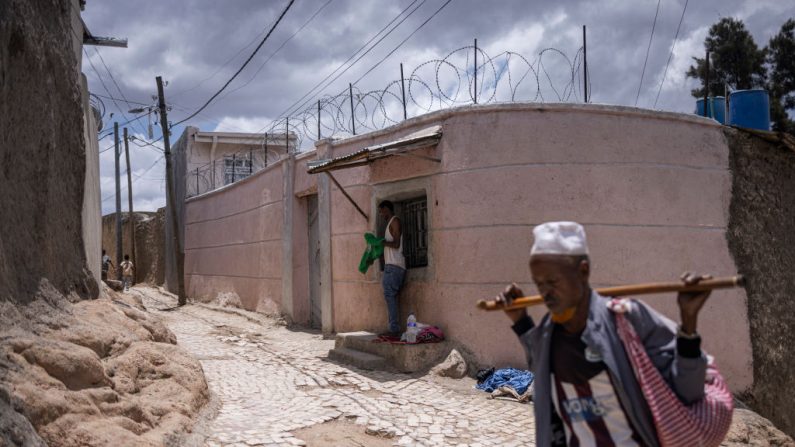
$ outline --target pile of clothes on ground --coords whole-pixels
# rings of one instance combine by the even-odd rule
[[[490,393],[492,398],[501,397],[513,398],[519,402],[526,402],[531,399],[533,392],[533,388],[534,376],[532,372],[513,368],[505,368],[499,369],[491,368],[478,371],[476,388]]]
[[[416,336],[416,343],[412,344],[429,343],[434,343],[444,341],[445,338],[442,330],[436,326],[426,325],[422,323],[416,323],[419,331]],[[411,344],[406,341],[405,332],[401,337],[386,335],[381,335],[372,341],[375,343],[409,344]]]

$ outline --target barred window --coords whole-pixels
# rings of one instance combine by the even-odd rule
[[[224,186],[233,183],[249,176],[252,171],[251,159],[242,156],[224,155]]]
[[[407,200],[395,204],[401,218],[403,241],[403,252],[406,262],[406,267],[411,268],[424,267],[428,265],[428,234],[427,211],[427,198],[423,196],[424,197]]]

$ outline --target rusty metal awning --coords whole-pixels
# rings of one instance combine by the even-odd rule
[[[442,138],[442,130],[440,125],[435,125],[421,130],[394,141],[364,148],[350,154],[330,159],[325,159],[310,161],[307,164],[309,174],[315,174],[365,165],[379,159],[394,156],[412,156],[436,162],[442,162],[437,158],[408,153],[414,150],[437,145]]]

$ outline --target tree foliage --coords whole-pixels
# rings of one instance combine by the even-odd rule
[[[771,117],[774,123],[774,130],[795,133],[795,122],[789,118],[788,111],[795,111],[795,19],[789,19],[781,28],[778,34],[769,41],[766,51],[768,68],[770,73],[769,80],[769,89],[771,97]]]
[[[710,52],[710,95],[722,94],[727,85],[732,89],[743,89],[760,88],[765,86],[766,72],[764,64],[765,60],[765,51],[759,48],[741,20],[730,18],[724,18],[711,26],[705,42],[705,49]],[[694,57],[695,65],[691,66],[687,72],[687,76],[699,79],[702,86],[691,91],[692,95],[697,98],[703,98],[706,73],[705,58]]]

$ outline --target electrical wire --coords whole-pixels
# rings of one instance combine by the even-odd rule
[[[383,58],[379,61],[365,73],[359,78],[351,84],[355,85],[375,69],[383,62],[388,58],[404,44],[417,32],[422,28],[449,4],[453,1],[451,0],[447,0],[442,6],[420,25],[391,51]]]
[[[147,168],[142,174],[138,175],[137,176],[134,172],[130,174],[136,178],[130,183],[136,183],[136,181],[140,179],[162,160],[166,156],[162,155],[156,159],[154,163]],[[102,199],[103,203],[111,198],[115,197],[115,191]],[[126,184],[120,186],[120,191],[126,190]]]
[[[341,73],[331,81],[329,82],[312,96],[302,103],[302,101],[314,92],[330,78],[347,64],[385,31],[419,0],[414,0],[388,23],[357,50],[346,60],[313,87],[305,94],[277,116],[283,117],[290,114],[301,108],[317,97],[325,89],[355,64],[361,57],[352,63]],[[413,10],[388,32],[384,37],[393,31],[426,2],[428,0],[425,0]],[[383,40],[383,36],[382,39],[368,49],[364,54],[370,51]],[[264,129],[269,126],[265,126],[260,131]]]
[[[119,123],[119,127],[123,127],[125,125],[138,120],[147,116],[149,114],[145,113],[136,117],[124,122],[125,123]],[[112,128],[106,133],[107,134],[100,136],[99,140],[106,138],[108,136],[112,135],[114,132]]]
[[[652,42],[660,7],[661,0],[658,0],[652,28],[645,58],[641,75],[640,82],[637,93],[635,102],[635,106],[637,106],[645,72]]]
[[[297,30],[288,38],[272,53],[265,59],[250,79],[238,87],[226,93],[221,99],[225,98],[235,92],[243,88],[252,82],[271,59],[274,56],[291,40],[307,26],[326,6],[330,4],[333,0],[327,0],[320,8],[316,10],[314,14]]]
[[[103,95],[95,93],[92,93],[93,95],[98,96],[102,98],[108,99],[116,101],[122,101],[127,103],[131,105],[136,105],[147,106],[151,106],[153,105],[134,101],[130,101],[125,99],[116,98],[111,96]]]
[[[127,103],[128,107],[129,106],[134,104],[127,100],[127,99],[109,68],[105,62],[98,48],[94,47],[95,52],[99,57],[101,62],[116,88],[119,93],[123,99],[123,102]],[[124,111],[125,110],[120,109],[120,111],[125,120],[129,120]],[[114,104],[119,105],[114,98]],[[135,124],[140,124],[136,122],[132,122]],[[107,93],[110,95],[110,92]],[[145,133],[145,130],[142,132]]]
[[[211,98],[195,112],[186,118],[175,123],[171,127],[178,125],[192,118],[205,109],[217,96],[221,94],[224,90],[242,71],[249,63],[271,35],[293,4],[295,0],[290,0],[286,7],[284,9],[279,17],[263,39],[244,63],[235,73]]]
[[[673,41],[667,62],[664,71],[653,106],[656,108],[663,85],[667,74],[668,68],[672,58],[678,37],[688,4],[689,0],[686,0],[682,12]]]
[[[213,78],[225,68],[231,62],[239,55],[245,50],[255,43],[266,31],[268,29],[267,27],[262,29],[249,43],[242,47],[233,55],[229,58],[220,66],[209,76],[203,79],[191,87],[174,93],[170,95],[173,98],[180,96],[201,86],[205,82]]]

